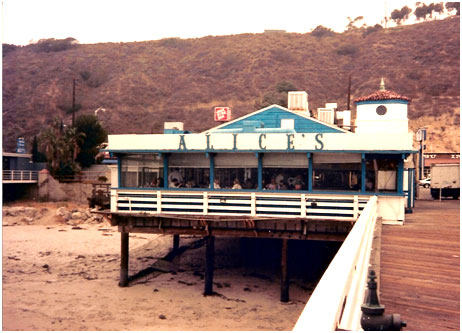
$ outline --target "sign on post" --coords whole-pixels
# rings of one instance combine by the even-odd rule
[[[215,107],[214,112],[214,120],[217,121],[227,121],[231,120],[231,108],[227,107]]]

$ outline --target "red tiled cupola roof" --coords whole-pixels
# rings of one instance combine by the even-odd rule
[[[397,94],[396,92],[390,91],[385,89],[385,84],[383,79],[382,77],[379,90],[369,95],[360,97],[354,100],[355,103],[369,101],[393,100],[402,100],[410,102],[412,100],[411,99],[405,96]]]
[[[408,101],[409,101],[410,103],[411,99],[405,96],[397,94],[396,92],[385,90],[379,90],[369,95],[360,97],[354,100],[355,103],[359,102],[368,101],[393,100],[396,99]]]

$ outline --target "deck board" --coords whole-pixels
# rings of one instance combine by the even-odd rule
[[[456,200],[445,200],[441,201],[417,201],[414,213],[406,215],[406,222],[403,226],[383,225],[382,230],[380,273],[380,301],[386,308],[386,314],[398,313],[407,323],[405,330],[414,331],[443,331],[460,330],[460,202]]]

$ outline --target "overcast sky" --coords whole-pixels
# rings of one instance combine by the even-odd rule
[[[348,21],[347,17],[355,18],[362,15],[367,25],[381,24],[386,10],[388,17],[393,9],[400,9],[406,5],[410,7],[415,6],[415,1],[396,0],[320,1],[284,0],[235,0],[231,1],[209,0],[128,0],[124,1],[114,0],[2,0],[2,43],[25,45],[46,38],[62,39],[69,37],[75,38],[82,44],[104,42],[128,42],[160,39],[170,37],[193,38],[211,35],[225,35],[245,33],[260,33],[267,29],[282,29],[288,32],[307,33],[320,24],[339,32],[344,31]]]

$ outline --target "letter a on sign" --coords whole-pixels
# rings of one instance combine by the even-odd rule
[[[231,120],[231,108],[227,107],[215,107],[214,112],[214,120],[217,121],[227,121]]]

